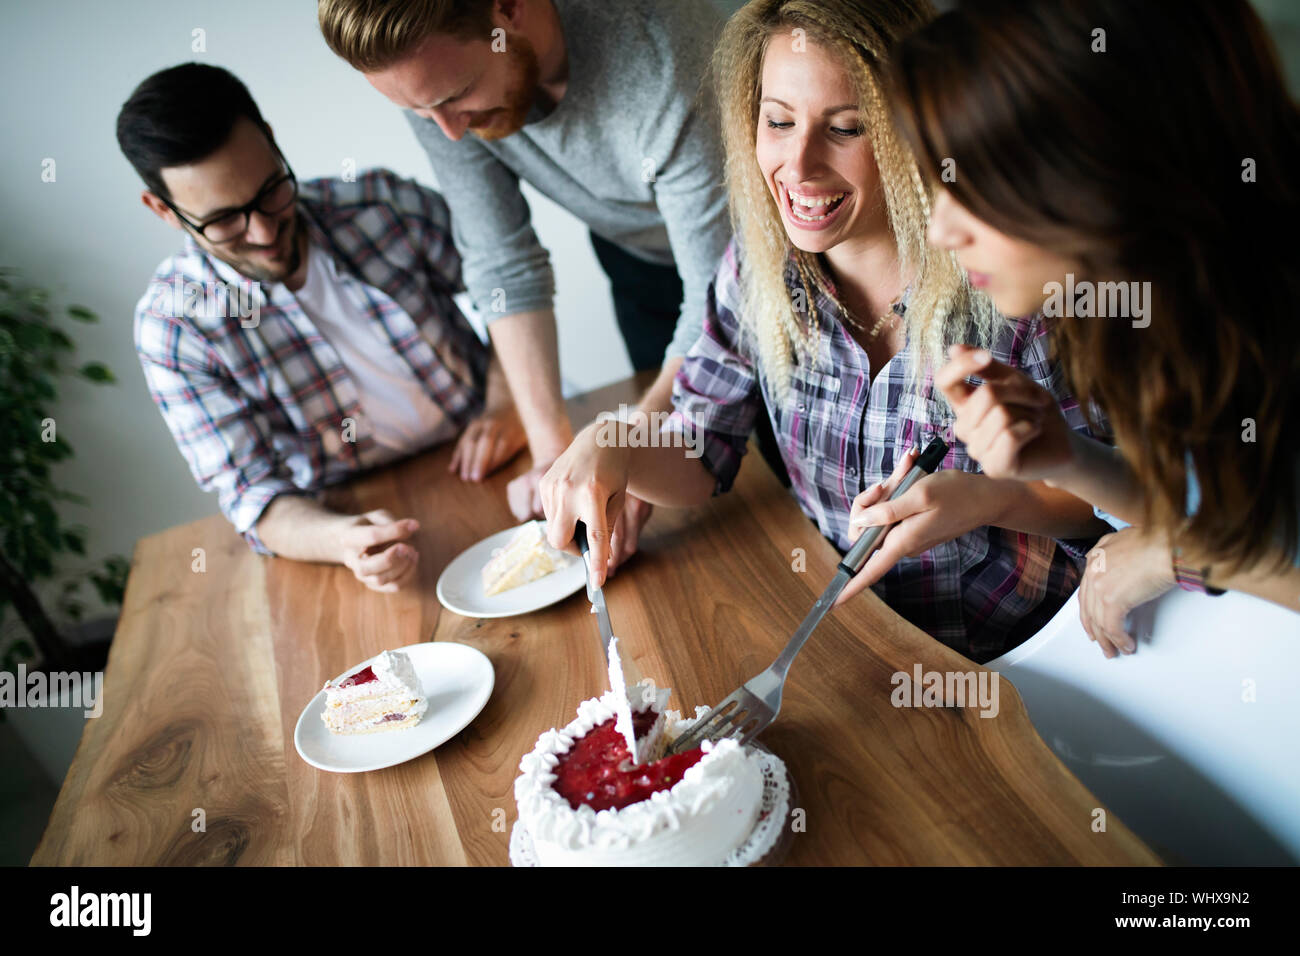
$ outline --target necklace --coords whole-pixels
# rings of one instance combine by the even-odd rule
[[[897,310],[902,298],[901,292],[890,304],[888,311],[879,317],[866,333],[868,339],[873,339],[886,324],[897,320],[899,314]],[[864,328],[863,324],[852,317],[842,303],[839,303],[837,298],[837,303],[842,318],[849,324],[860,329]]]

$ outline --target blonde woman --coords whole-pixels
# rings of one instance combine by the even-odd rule
[[[901,0],[755,0],[729,20],[714,58],[735,234],[709,291],[704,332],[688,354],[675,382],[670,429],[681,429],[695,447],[603,447],[598,422],[580,433],[543,479],[541,490],[552,545],[567,545],[580,518],[587,524],[596,569],[607,568],[610,527],[628,493],[663,506],[695,506],[732,486],[757,415],[769,415],[799,503],[827,539],[843,551],[870,525],[898,521],[841,600],[869,585],[900,614],[975,661],[990,660],[1036,632],[1079,584],[1081,556],[1103,527],[1084,502],[1042,484],[984,478],[955,441],[941,469],[894,502],[883,501],[926,441],[937,434],[951,440],[946,404],[933,388],[932,374],[952,342],[976,341],[1053,393],[1070,424],[1083,431],[1084,420],[1049,361],[1038,321],[1005,321],[969,284],[950,254],[926,249],[929,197],[912,157],[894,133],[880,89],[890,43],[929,20],[929,8]]]

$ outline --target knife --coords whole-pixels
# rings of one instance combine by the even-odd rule
[[[593,585],[591,559],[586,526],[583,521],[577,520],[575,530],[575,538],[587,567],[587,595],[597,620],[602,653],[608,669],[610,663],[610,646],[614,636],[602,588]],[[629,656],[618,654],[626,685],[630,688],[641,682],[642,677],[635,663]]]

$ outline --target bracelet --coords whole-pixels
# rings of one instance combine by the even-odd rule
[[[1181,589],[1216,596],[1224,594],[1224,590],[1210,586],[1206,583],[1209,567],[1198,568],[1184,563],[1180,558],[1180,551],[1175,549],[1172,554],[1172,566],[1176,582]]]

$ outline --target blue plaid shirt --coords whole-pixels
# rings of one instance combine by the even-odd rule
[[[919,392],[906,387],[910,342],[872,377],[867,352],[845,331],[833,302],[817,295],[820,336],[815,367],[794,367],[788,403],[777,403],[759,372],[751,335],[740,335],[739,255],[733,238],[709,291],[704,333],[688,353],[674,383],[674,412],[665,428],[686,430],[700,442],[703,462],[716,479],[715,494],[729,490],[740,467],[756,417],[764,411],[769,416],[799,504],[823,535],[842,552],[849,548],[848,523],[854,497],[891,474],[900,455],[939,436],[951,446],[941,467],[980,471],[952,432],[952,421],[927,378]],[[1020,643],[1045,625],[1078,586],[1084,556],[1096,539],[1063,541],[1001,528],[982,527],[898,563],[873,588],[889,606],[932,636],[978,662],[988,661]],[[1071,427],[1089,435],[1082,411],[1066,390],[1061,369],[1047,357],[1047,330],[1039,318],[1006,321],[990,350],[994,358],[1020,370],[1053,393]],[[791,293],[800,286],[792,264],[785,274]]]
[[[201,489],[218,492],[220,509],[257,552],[271,554],[254,529],[269,503],[278,495],[312,493],[385,461],[390,455],[369,434],[353,380],[335,352],[282,283],[252,283],[227,264],[207,254],[187,234],[185,250],[163,262],[135,311],[135,345],[151,396]],[[440,195],[385,170],[371,170],[351,182],[325,178],[301,184],[299,207],[311,245],[333,257],[343,282],[342,293],[371,318],[371,328],[405,360],[435,405],[460,429],[482,410],[489,352],[451,298],[461,290],[460,259],[452,243],[448,208]]]

